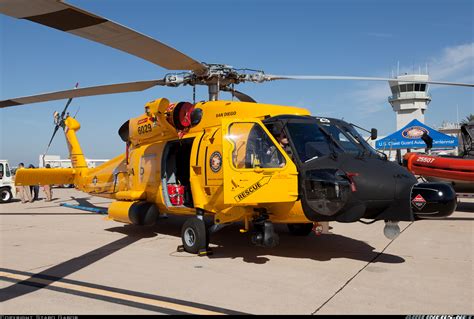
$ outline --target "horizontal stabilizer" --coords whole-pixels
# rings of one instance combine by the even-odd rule
[[[76,170],[72,168],[35,168],[31,169],[23,169],[17,170],[15,177],[15,186],[38,185],[68,184],[74,184],[74,177]]]

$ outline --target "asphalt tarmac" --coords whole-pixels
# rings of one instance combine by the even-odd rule
[[[111,201],[68,189],[54,188],[53,202],[39,201],[25,205],[18,201],[0,205],[0,314],[255,314],[474,314],[474,199],[463,199],[453,216],[440,220],[425,220],[412,223],[400,223],[401,234],[392,241],[383,236],[383,222],[366,225],[359,223],[331,223],[331,234],[296,237],[290,235],[283,224],[276,227],[280,235],[280,245],[272,249],[251,246],[249,234],[239,234],[240,225],[228,226],[211,237],[212,256],[200,257],[176,250],[181,243],[180,233],[184,217],[168,216],[153,227],[126,226],[106,219],[104,215],[62,207],[60,203],[79,204],[106,208]]]

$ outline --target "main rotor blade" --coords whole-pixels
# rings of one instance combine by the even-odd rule
[[[423,83],[441,85],[461,86],[470,87],[474,87],[474,84],[470,83],[448,82],[441,81],[423,80],[400,79],[390,78],[367,77],[349,76],[315,76],[283,75],[264,75],[266,81],[281,80],[347,80],[380,81],[400,82],[407,83]]]
[[[170,70],[191,70],[198,74],[204,73],[207,69],[206,66],[175,49],[156,40],[126,27],[104,18],[68,4],[54,0],[0,0],[0,13],[16,18],[29,20],[55,29],[73,34],[78,36],[128,53]]]
[[[256,103],[256,101],[251,97],[246,94],[236,90],[233,90],[233,95],[238,99],[243,102],[249,102]],[[221,91],[229,92],[232,93],[232,89],[227,87],[223,87],[222,86]]]
[[[149,81],[131,82],[82,88],[73,89],[42,94],[16,98],[0,101],[0,108],[33,103],[43,102],[62,99],[107,94],[122,93],[127,92],[142,91],[157,85],[165,85],[165,80],[151,80]]]

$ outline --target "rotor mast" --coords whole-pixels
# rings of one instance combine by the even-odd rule
[[[208,85],[209,101],[217,101],[219,98],[219,84],[215,83],[217,84],[210,84]]]

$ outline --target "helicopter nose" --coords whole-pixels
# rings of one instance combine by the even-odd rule
[[[411,203],[412,211],[416,219],[442,218],[451,215],[457,207],[457,196],[452,186],[446,183],[420,183],[415,185],[414,184],[411,194]]]
[[[334,166],[330,168],[322,168],[333,164],[330,162],[314,163],[306,168],[302,181],[301,188],[303,192],[302,201],[303,209],[307,218],[314,221],[329,221],[334,220],[342,222],[355,222],[362,218],[367,219],[403,221],[410,221],[415,220],[410,205],[410,198],[412,187],[417,182],[415,177],[399,165],[378,159],[372,159],[356,160],[348,155],[340,155]]]
[[[376,159],[366,159],[362,161],[356,161],[352,158],[344,159],[342,154],[337,167],[323,168],[327,163],[314,163],[305,169],[301,185],[302,195],[302,206],[306,217],[312,221],[328,221],[353,222],[363,219],[394,221],[410,221],[427,218],[437,218],[449,216],[456,209],[456,194],[450,184],[440,183],[417,183],[417,179],[404,168],[397,164]]]

